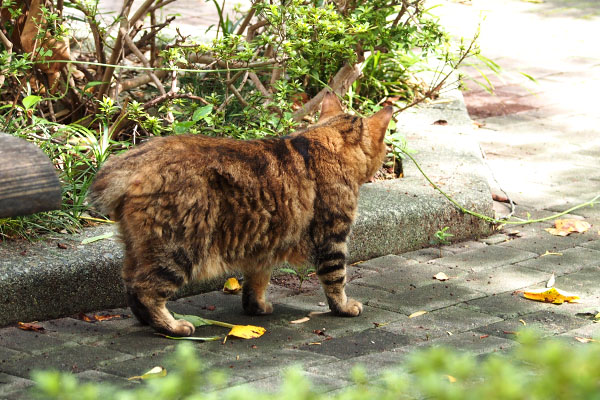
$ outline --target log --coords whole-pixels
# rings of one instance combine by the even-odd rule
[[[28,215],[39,212],[60,209],[61,205],[61,187],[55,169],[46,155],[35,145],[15,136],[0,133],[0,218]]]

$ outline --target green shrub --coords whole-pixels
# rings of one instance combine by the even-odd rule
[[[405,363],[394,370],[389,370],[376,379],[367,376],[365,368],[359,367],[352,371],[351,378],[354,385],[329,395],[314,389],[298,367],[290,369],[285,373],[284,382],[276,393],[253,392],[247,388],[231,388],[225,391],[213,391],[226,388],[226,381],[219,371],[208,371],[195,354],[194,347],[186,343],[177,347],[173,363],[176,367],[166,377],[149,380],[139,387],[130,390],[116,389],[105,384],[79,384],[74,376],[55,372],[38,372],[34,374],[36,396],[45,399],[145,399],[149,398],[166,399],[285,399],[289,400],[312,399],[353,399],[357,400],[384,399],[487,400],[503,400],[600,399],[600,345],[593,343],[582,345],[567,344],[564,340],[542,340],[532,332],[522,332],[519,336],[521,344],[506,354],[493,354],[483,357],[444,348],[434,348],[409,354]]]
[[[54,162],[63,184],[63,210],[20,219],[0,220],[0,237],[33,236],[41,227],[48,230],[76,229],[86,211],[85,194],[94,174],[109,154],[121,151],[145,137],[187,133],[248,139],[287,134],[312,120],[325,89],[330,88],[343,97],[349,107],[361,113],[372,113],[388,98],[407,104],[438,94],[447,71],[453,70],[470,55],[477,55],[476,46],[455,45],[426,7],[425,0],[374,0],[363,2],[352,1],[308,0],[254,1],[252,8],[239,12],[233,21],[221,11],[221,1],[212,1],[219,16],[216,38],[208,44],[163,31],[175,17],[160,22],[151,1],[120,16],[100,13],[97,0],[48,3],[36,20],[37,36],[31,53],[16,33],[23,29],[23,15],[28,9],[24,0],[9,0],[0,4],[4,16],[0,44],[0,130],[25,138],[38,144]],[[85,23],[92,39],[79,45],[72,39],[70,55],[53,47],[51,39],[68,38]],[[54,86],[44,68],[58,65],[47,61],[51,58],[70,63],[69,68],[62,68]],[[431,66],[440,69],[432,74],[436,79],[428,86],[415,77]],[[153,28],[136,29],[142,23]]]

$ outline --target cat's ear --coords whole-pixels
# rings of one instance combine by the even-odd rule
[[[327,92],[324,97],[322,103],[321,107],[321,111],[319,119],[320,120],[334,116],[343,112],[342,106],[336,94],[332,92]]]
[[[372,139],[379,142],[383,141],[384,136],[388,126],[393,114],[393,106],[386,106],[375,114],[368,118],[367,117],[367,121],[371,135]]]

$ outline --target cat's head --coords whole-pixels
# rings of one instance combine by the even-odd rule
[[[385,107],[370,117],[363,118],[353,115],[344,113],[342,106],[337,97],[334,93],[327,93],[323,100],[318,125],[327,126],[335,128],[339,135],[338,147],[337,151],[351,161],[355,168],[361,183],[369,180],[381,166],[386,153],[386,147],[384,141],[385,134],[393,113],[393,106]]]

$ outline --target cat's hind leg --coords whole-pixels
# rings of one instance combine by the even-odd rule
[[[190,336],[196,330],[192,324],[184,320],[175,320],[166,307],[167,301],[185,281],[178,270],[166,266],[146,265],[138,265],[133,257],[127,253],[125,260],[123,272],[127,293],[128,304],[133,313],[140,322],[149,325],[159,332],[176,336]]]
[[[244,273],[244,278],[242,299],[242,303],[245,313],[252,315],[258,315],[271,314],[273,310],[272,304],[266,300],[266,290],[270,280],[271,273],[271,269],[267,268]]]
[[[347,297],[345,292],[346,278],[346,257],[347,247],[345,242],[339,242],[331,238],[318,248],[316,256],[317,275],[322,285],[332,313],[342,316],[350,317],[359,316],[362,312],[362,304],[355,300]]]

